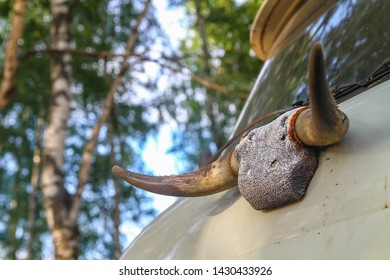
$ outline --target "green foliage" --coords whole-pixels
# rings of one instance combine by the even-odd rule
[[[245,98],[238,98],[236,94],[241,93],[247,96],[261,68],[262,64],[250,50],[249,31],[255,15],[262,1],[239,1],[229,0],[225,1],[171,0],[170,4],[174,7],[185,5],[187,15],[188,33],[186,38],[181,42],[180,55],[186,58],[182,63],[194,73],[228,89],[231,93],[227,94],[204,88],[199,83],[184,81],[182,85],[174,84],[171,90],[172,94],[180,97],[174,110],[169,110],[174,117],[179,113],[177,108],[186,108],[186,116],[180,124],[179,130],[175,136],[175,147],[171,152],[178,152],[191,163],[186,167],[192,170],[195,166],[200,152],[209,149],[214,151],[225,143],[232,132],[233,127],[244,104]],[[206,35],[206,43],[202,40],[200,19],[196,11],[197,4],[204,21],[204,31]],[[208,47],[208,53],[203,52],[204,42]],[[207,110],[207,105],[211,107],[212,115]]]
[[[27,231],[28,203],[31,192],[31,182],[34,149],[42,143],[35,141],[35,132],[39,115],[47,119],[50,102],[50,55],[46,53],[26,56],[29,52],[39,51],[50,48],[50,29],[51,21],[49,1],[33,1],[29,1],[25,22],[24,33],[19,52],[22,59],[17,79],[17,94],[10,105],[0,113],[0,215],[3,217],[0,222],[0,246],[3,252],[0,257],[12,259],[25,257],[28,235]],[[105,96],[115,77],[121,58],[107,60],[84,56],[73,56],[73,96],[71,117],[68,121],[64,168],[66,188],[73,194],[77,183],[77,176],[85,144],[93,127],[101,113]],[[114,188],[111,171],[110,146],[107,142],[107,130],[103,129],[100,136],[89,183],[83,195],[83,207],[80,215],[81,247],[80,258],[112,258],[114,249],[112,217]],[[128,36],[136,18],[144,6],[141,1],[97,1],[72,1],[72,42],[77,50],[86,51],[103,51],[122,52]],[[158,124],[149,122],[144,113],[149,109],[149,103],[134,104],[131,97],[137,97],[135,87],[151,88],[150,84],[142,84],[134,79],[138,74],[136,69],[131,69],[126,75],[125,79],[118,93],[117,105],[112,116],[114,139],[116,144],[117,160],[128,166],[133,165],[135,156],[140,152],[128,143],[142,141]],[[121,208],[128,224],[145,224],[144,220],[155,215],[155,210],[151,208],[150,199],[144,192],[137,191],[123,184],[121,195]],[[42,195],[39,191],[37,201],[37,216],[34,227],[33,258],[50,257],[52,248],[45,217]],[[161,35],[154,13],[150,11],[146,22],[139,28],[141,33],[134,48],[145,48],[153,43],[154,34]],[[11,5],[0,2],[0,14],[6,16],[8,25],[11,17]],[[4,46],[8,36],[8,29],[0,32],[0,42]],[[137,162],[136,168],[141,171],[143,166]],[[133,95],[129,98],[121,98],[126,95]],[[113,4],[118,6],[112,9]]]
[[[239,3],[239,1],[229,0],[227,1],[199,1],[203,17],[205,18],[207,39],[209,45],[210,57],[212,66],[212,70],[211,74],[215,82],[223,84],[230,80],[229,88],[235,92],[246,92],[251,89],[251,86],[261,67],[261,64],[250,51],[249,34],[251,25],[261,1],[247,1]],[[201,43],[197,19],[191,25],[192,34],[189,40],[182,43],[182,48],[183,52],[188,53],[194,52],[199,53]],[[195,14],[194,1],[188,1],[188,13]],[[197,65],[204,66],[201,60],[197,59],[189,62],[188,65]]]
[[[224,94],[206,88],[182,75],[163,67],[133,56],[129,60],[130,66],[116,95],[115,106],[111,114],[115,160],[125,166],[139,171],[143,171],[143,164],[138,160],[141,149],[148,136],[156,133],[164,120],[177,122],[178,129],[174,136],[174,145],[171,151],[186,162],[186,169],[193,168],[201,151],[210,148],[214,150],[224,142],[230,134],[245,100],[234,95]],[[38,53],[50,47],[50,34],[51,18],[49,1],[30,0],[26,14],[24,32],[19,51],[21,62],[17,78],[17,94],[5,110],[0,112],[0,204],[0,257],[12,259],[25,257],[28,238],[28,203],[31,196],[31,183],[34,149],[41,148],[43,134],[35,136],[39,117],[47,119],[50,102],[50,53]],[[248,93],[262,64],[250,53],[249,30],[256,11],[260,5],[259,1],[201,1],[201,13],[204,18],[209,49],[209,53],[205,54],[195,9],[195,1],[171,1],[173,6],[184,6],[187,14],[188,36],[182,42],[179,50],[172,49],[168,40],[161,30],[153,6],[139,29],[138,37],[133,51],[151,58],[154,45],[166,55],[174,57],[168,64],[177,69],[178,56],[184,68],[217,84],[223,85],[232,93]],[[77,184],[77,177],[84,147],[93,127],[102,112],[104,99],[118,71],[121,58],[99,58],[75,54],[72,58],[73,66],[71,116],[68,122],[64,167],[65,187],[73,194]],[[81,237],[80,258],[91,259],[114,258],[113,226],[114,186],[111,171],[112,161],[110,157],[111,146],[108,141],[108,130],[105,126],[100,133],[89,182],[83,194],[83,202],[79,220]],[[73,0],[71,7],[72,46],[79,51],[107,51],[119,53],[124,51],[127,38],[144,3],[136,0]],[[156,214],[150,205],[150,198],[143,192],[127,186],[121,182],[121,205],[122,223],[143,225]],[[32,251],[35,259],[52,257],[52,248],[50,236],[46,222],[40,184],[38,187],[36,217],[34,228],[35,234]],[[8,35],[11,13],[11,1],[0,1],[0,45],[4,48]],[[164,76],[169,89],[162,93],[159,88],[160,75]],[[211,120],[206,108],[211,104],[213,115]],[[154,75],[147,73],[152,66],[158,74]],[[0,54],[0,66],[5,58]],[[151,120],[151,113],[157,116]]]

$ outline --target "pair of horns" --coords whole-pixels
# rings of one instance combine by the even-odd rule
[[[310,103],[310,107],[301,111],[295,120],[294,131],[295,137],[297,141],[307,146],[314,147],[326,146],[337,143],[343,138],[347,131],[349,126],[349,122],[347,117],[344,113],[337,109],[336,103],[330,91],[326,77],[326,73],[322,49],[320,43],[315,43],[311,49],[308,71]],[[119,166],[115,165],[112,169],[113,173],[132,185],[147,191],[159,194],[174,196],[191,197],[208,195],[223,191],[233,187],[237,186],[238,166],[234,149],[226,157],[216,161],[194,172],[176,176],[149,176],[128,171]]]

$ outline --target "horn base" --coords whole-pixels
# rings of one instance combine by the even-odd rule
[[[337,109],[334,115],[334,121],[325,123],[317,122],[313,116],[311,108],[307,108],[302,111],[297,112],[297,116],[295,119],[295,123],[290,126],[294,131],[295,136],[299,139],[298,143],[302,143],[307,146],[328,146],[340,142],[346,134],[349,128],[349,121],[346,115],[341,111]]]

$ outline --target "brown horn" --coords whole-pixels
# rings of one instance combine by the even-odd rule
[[[128,171],[119,166],[115,165],[112,169],[113,173],[132,185],[147,191],[159,194],[174,196],[188,197],[203,196],[220,192],[233,187],[237,185],[237,180],[238,168],[234,150],[233,150],[224,158],[211,163],[208,165],[196,171],[182,175],[172,176],[149,176]]]
[[[303,144],[310,146],[327,146],[338,142],[343,138],[347,131],[349,126],[349,121],[346,115],[337,108],[335,100],[332,95],[327,82],[322,47],[318,42],[312,45],[310,56],[308,71],[310,102],[310,109],[304,110],[297,116],[295,124],[295,134]]]

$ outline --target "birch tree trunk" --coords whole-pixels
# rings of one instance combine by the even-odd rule
[[[71,215],[72,200],[70,195],[64,187],[64,175],[63,171],[64,157],[64,150],[67,126],[70,111],[71,91],[70,92],[72,72],[71,56],[68,52],[54,54],[52,57],[51,67],[52,97],[48,123],[45,135],[42,177],[42,184],[45,203],[46,215],[47,221],[52,234],[55,250],[55,259],[75,259],[78,257],[79,242],[79,234],[77,220],[73,219]],[[69,0],[51,0],[52,26],[51,33],[53,49],[70,49],[70,25],[69,4]]]
[[[113,103],[113,97],[122,81],[124,75],[129,66],[125,58],[121,64],[119,73],[107,94],[104,105],[103,111],[98,121],[92,129],[92,133],[85,146],[79,171],[77,189],[75,195],[70,195],[64,187],[64,175],[63,171],[65,142],[67,126],[70,111],[72,70],[71,63],[70,45],[70,27],[69,0],[51,0],[52,20],[52,49],[58,50],[52,57],[51,73],[52,87],[52,100],[48,124],[45,137],[42,178],[43,193],[48,224],[52,234],[55,250],[55,259],[77,259],[79,249],[79,233],[77,221],[81,207],[81,196],[88,181],[93,155],[95,151],[98,135],[102,126],[107,122]],[[126,45],[126,51],[130,52],[134,45],[138,34],[138,29],[150,5],[151,0],[147,0],[143,10],[138,17],[135,25],[132,29]]]

